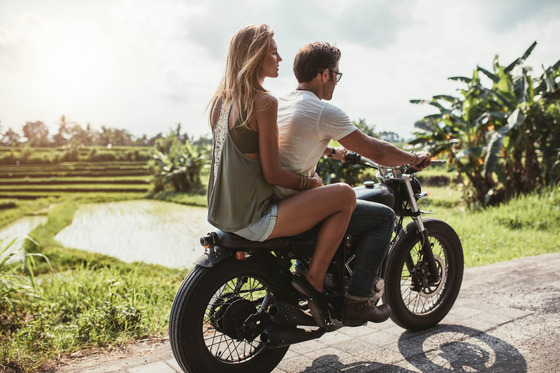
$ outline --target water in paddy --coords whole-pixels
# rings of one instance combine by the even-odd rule
[[[9,261],[23,259],[23,252],[19,251],[22,247],[26,237],[37,226],[46,222],[48,217],[44,216],[31,216],[29,217],[24,217],[9,225],[0,229],[0,251],[6,247],[11,241],[15,239],[15,241],[3,255],[7,255],[11,252],[15,252],[14,256]],[[4,256],[0,256],[1,260]]]
[[[55,238],[65,246],[113,256],[127,262],[133,262],[137,261],[177,268],[192,268],[193,262],[205,251],[199,242],[199,238],[214,229],[206,220],[207,208],[185,206],[157,201],[127,201],[111,203],[83,205],[76,211],[72,224],[59,232]]]

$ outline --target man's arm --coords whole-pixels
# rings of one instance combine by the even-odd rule
[[[333,158],[339,160],[344,161],[347,153],[347,150],[343,147],[334,147],[329,145],[326,148],[323,152],[322,156],[325,156]]]
[[[338,141],[339,143],[348,149],[373,160],[378,163],[385,166],[398,166],[406,164],[414,165],[418,169],[422,169],[426,167],[430,164],[430,158],[429,154],[424,152],[416,154],[404,151],[393,145],[385,141],[368,136],[358,129]]]

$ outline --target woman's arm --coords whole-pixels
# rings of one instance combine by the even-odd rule
[[[261,94],[256,97],[255,114],[259,136],[259,154],[261,161],[264,177],[268,183],[292,189],[302,189],[302,181],[301,176],[280,166],[279,161],[277,116],[278,106],[278,102],[276,98],[268,94]],[[314,188],[322,185],[322,181],[319,176],[315,174],[309,181],[309,185],[307,189]]]

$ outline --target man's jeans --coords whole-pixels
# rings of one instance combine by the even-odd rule
[[[394,227],[396,222],[396,217],[394,211],[390,208],[384,205],[378,203],[362,200],[357,200],[356,208],[353,213],[347,230],[345,235],[351,235],[359,239],[357,246],[355,262],[353,269],[353,273],[347,291],[346,297],[356,300],[368,300],[373,293],[373,288],[383,261],[388,251],[389,245]],[[303,237],[317,236],[318,231],[320,224],[310,230],[299,235]],[[301,264],[296,262],[295,268],[301,268]]]
[[[366,300],[372,295],[374,284],[378,276],[380,268],[387,253],[392,234],[396,221],[396,215],[392,209],[384,205],[378,203],[362,200],[357,200],[357,204],[350,221],[346,234],[349,235],[357,236],[359,240],[356,251],[355,264],[353,268],[353,274],[349,283],[346,296],[355,300]]]

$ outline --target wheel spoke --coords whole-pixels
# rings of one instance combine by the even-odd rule
[[[204,317],[204,322],[202,328],[204,341],[209,352],[217,358],[227,363],[242,363],[252,358],[262,350],[264,346],[261,343],[254,340],[251,342],[230,337],[224,329],[224,324],[228,322],[225,318],[227,313],[227,309],[232,303],[242,299],[252,302],[258,310],[260,305],[259,300],[263,297],[267,287],[261,280],[250,276],[239,276],[232,279],[219,288],[211,299],[207,307]]]
[[[442,242],[430,235],[429,239],[435,257],[438,262],[436,263],[440,271],[440,283],[436,284],[428,283],[426,279],[427,273],[422,253],[422,246],[419,241],[411,248],[409,253],[402,264],[401,275],[401,294],[402,300],[407,309],[413,313],[419,315],[427,314],[432,312],[439,306],[447,288],[446,281],[449,266],[447,252]]]

